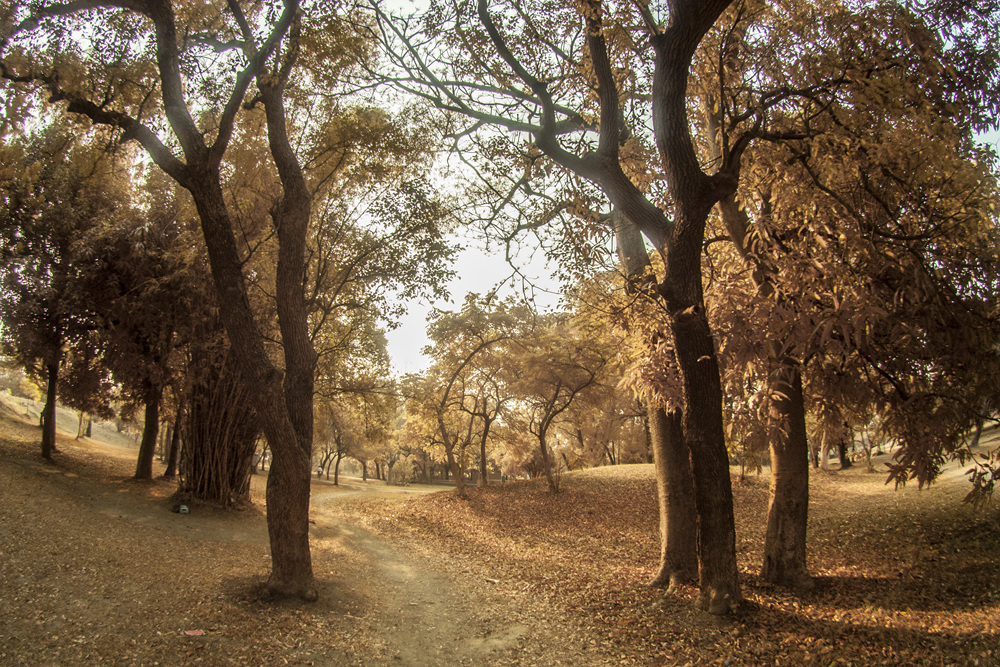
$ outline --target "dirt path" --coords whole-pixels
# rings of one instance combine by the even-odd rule
[[[235,513],[196,507],[187,516],[170,512],[172,484],[163,480],[144,485],[130,480],[135,451],[127,447],[61,437],[57,466],[45,463],[35,453],[37,426],[12,422],[8,412],[0,420],[0,664],[89,664],[96,660],[127,664],[226,664],[271,664],[287,660],[292,664],[473,665],[522,663],[521,644],[540,641],[528,628],[523,609],[483,588],[482,577],[469,571],[454,571],[419,554],[406,553],[369,531],[347,522],[334,511],[340,498],[367,493],[393,498],[382,486],[356,484],[345,490],[314,481],[313,533],[314,563],[322,597],[319,603],[262,603],[257,592],[268,568],[266,526],[261,511]],[[254,479],[254,496],[262,497],[264,477]]]

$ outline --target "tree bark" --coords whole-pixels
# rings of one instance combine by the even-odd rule
[[[547,445],[547,435],[545,430],[541,430],[537,435],[539,441],[539,445],[544,473],[546,478],[548,488],[550,493],[555,494],[559,492],[559,486],[555,478],[550,454]]]
[[[167,459],[167,466],[163,476],[168,479],[173,479],[176,477],[179,459],[181,438],[180,435],[182,420],[182,416],[185,408],[183,400],[178,407],[175,417],[171,435]],[[250,469],[254,469],[253,464]]]
[[[56,450],[55,440],[56,436],[56,413],[59,373],[60,362],[58,358],[46,363],[47,386],[46,393],[46,401],[41,414],[41,424],[42,430],[41,451],[43,458],[52,461],[52,455]]]
[[[162,386],[150,384],[146,390],[145,421],[138,456],[136,470],[134,478],[138,480],[151,480],[153,476],[153,463],[159,431],[159,406],[162,395]]]
[[[694,497],[694,485],[689,450],[684,440],[681,410],[672,410],[668,413],[663,407],[648,407],[648,420],[656,473],[659,508],[661,543],[661,554],[659,571],[649,585],[659,587],[667,586],[670,593],[678,586],[693,580],[698,569],[698,520]]]
[[[491,425],[493,420],[486,415],[487,411],[484,398],[484,409],[483,413],[484,423],[480,445],[480,479],[478,485],[480,487],[485,487],[489,485],[488,476],[488,460],[487,456],[486,445]]]
[[[191,181],[190,188],[201,220],[219,301],[220,313],[243,377],[248,384],[261,429],[273,454],[266,488],[267,520],[273,570],[266,586],[275,594],[314,600],[317,596],[312,569],[309,542],[309,499],[311,472],[311,430],[312,392],[303,392],[304,370],[286,362],[286,373],[291,380],[285,392],[285,377],[271,362],[253,316],[232,229],[221,190],[218,168],[209,168],[205,177]],[[286,356],[301,362],[301,340],[283,340]],[[292,397],[307,402],[308,409],[296,404],[294,420],[290,408]],[[279,311],[279,319],[290,315],[283,306]],[[309,412],[309,420],[303,420],[304,412]]]
[[[842,436],[838,441],[837,445],[838,453],[841,469],[844,470],[849,468],[853,465],[847,453],[847,445],[844,438]]]
[[[796,366],[786,365],[779,370],[778,378],[773,387],[772,418],[788,432],[780,432],[771,438],[769,443],[771,464],[770,494],[761,577],[766,581],[791,588],[808,589],[814,585],[806,567],[806,550],[809,490],[809,451],[806,432],[805,415],[801,373]]]
[[[699,519],[699,569],[700,605],[711,613],[722,614],[735,610],[741,597],[735,551],[735,524],[729,464],[722,419],[722,396],[720,374],[708,322],[699,298],[698,303],[680,311],[673,309],[672,326],[678,362],[682,372],[686,407],[683,433],[690,449],[695,482],[695,496]]]
[[[824,471],[829,471],[829,455],[832,444],[831,441],[830,429],[828,428],[824,430],[818,455],[818,467]]]

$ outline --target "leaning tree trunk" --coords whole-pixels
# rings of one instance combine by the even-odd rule
[[[48,460],[52,461],[52,455],[56,450],[56,409],[60,361],[58,359],[46,363],[46,376],[47,381],[46,400],[41,417],[42,435],[41,446],[42,456]]]
[[[781,426],[770,440],[771,477],[770,482],[770,497],[761,577],[768,582],[793,588],[810,589],[813,583],[806,566],[806,553],[809,486],[809,451],[806,432],[805,415],[801,373],[797,367],[785,364],[779,371],[778,379],[772,389],[772,419]]]
[[[159,406],[162,395],[162,386],[157,384],[149,383],[146,388],[145,395],[145,404],[144,425],[134,479],[139,480],[151,480],[153,476],[153,463],[159,431]]]
[[[219,301],[219,311],[241,373],[250,390],[250,398],[272,454],[266,494],[268,528],[272,565],[268,586],[273,593],[315,600],[316,594],[309,543],[309,498],[311,474],[311,435],[312,393],[301,392],[300,384],[304,375],[311,377],[312,370],[294,367],[302,361],[296,354],[302,346],[293,340],[283,340],[286,359],[285,375],[271,361],[253,315],[232,229],[221,190],[218,169],[213,167],[205,177],[192,180],[191,189],[201,220]],[[308,420],[297,414],[293,419],[290,394],[304,401],[306,405],[297,405],[298,412],[308,412]],[[278,304],[287,292],[289,279],[283,274]],[[279,320],[287,316],[287,308],[283,304],[279,308]],[[279,274],[283,266],[284,252],[279,252]],[[286,395],[285,384],[295,388]]]
[[[544,424],[539,427],[539,432],[535,434],[538,439],[540,458],[544,475],[546,479],[549,492],[555,494],[559,492],[559,485],[554,475],[551,457],[547,443],[547,428]]]
[[[689,450],[684,440],[681,410],[667,411],[662,407],[649,407],[648,412],[648,421],[657,481],[661,542],[661,554],[659,571],[649,585],[659,587],[667,586],[670,593],[678,586],[693,580],[698,569],[698,525],[694,499],[694,487]]]
[[[819,450],[818,459],[818,466],[821,470],[828,471],[829,469],[829,456],[832,445],[832,435],[831,428],[824,429]]]

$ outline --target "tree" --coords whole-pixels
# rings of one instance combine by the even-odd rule
[[[268,586],[274,593],[316,599],[308,537],[309,480],[312,439],[312,402],[315,355],[307,331],[308,306],[303,291],[306,256],[306,242],[312,198],[290,139],[284,105],[284,90],[295,66],[303,33],[299,0],[288,0],[277,7],[257,6],[249,17],[238,2],[229,2],[225,9],[191,12],[166,0],[148,0],[141,2],[104,3],[99,14],[92,3],[40,3],[29,8],[11,7],[4,17],[5,30],[0,41],[0,74],[11,84],[44,86],[52,103],[64,103],[67,110],[121,131],[123,139],[139,141],[154,162],[190,193],[197,209],[210,260],[222,320],[274,457],[267,492],[272,568]],[[266,116],[270,153],[281,182],[281,196],[272,209],[279,249],[274,290],[282,342],[283,369],[273,363],[254,317],[230,209],[222,189],[222,163],[249,87],[254,83]],[[59,37],[64,25],[73,25],[74,41],[91,41],[82,48]],[[151,48],[139,52],[132,47],[144,38]],[[168,130],[172,138],[165,144],[158,130]],[[179,34],[197,35],[196,40],[180,41]],[[196,108],[202,110],[197,120],[191,113]]]
[[[587,333],[564,317],[553,315],[540,321],[532,335],[519,343],[520,378],[515,385],[515,391],[527,430],[536,438],[541,467],[551,493],[558,492],[559,486],[555,476],[551,439],[553,428],[557,422],[585,393],[598,385],[613,353],[602,345],[598,337]]]
[[[0,276],[4,318],[4,344],[9,353],[15,354],[23,366],[46,384],[46,400],[42,415],[42,456],[51,460],[55,445],[55,414],[60,374],[68,345],[81,347],[74,366],[79,372],[88,366],[86,346],[90,329],[94,327],[93,294],[87,294],[88,268],[82,260],[86,252],[85,241],[94,230],[128,213],[128,183],[96,144],[75,140],[63,120],[44,126],[38,135],[11,139],[3,147],[5,170],[0,208]]]
[[[456,422],[457,414],[463,412],[467,394],[465,390],[466,385],[472,387],[472,370],[479,359],[496,348],[523,335],[532,325],[531,314],[525,306],[511,302],[495,302],[495,295],[481,296],[469,293],[461,310],[457,312],[436,310],[429,315],[428,334],[432,344],[426,349],[434,360],[431,371],[436,386],[427,386],[420,394],[428,398],[409,402],[408,414],[422,414],[424,419],[432,419],[437,428],[437,435],[444,449],[448,466],[455,480],[457,493],[461,496],[465,495],[464,466],[455,452],[462,451],[471,444],[476,409],[464,410],[469,418]]]
[[[86,252],[79,259],[79,264],[88,266],[91,279],[88,287],[97,321],[94,344],[100,348],[103,365],[108,368],[126,400],[145,406],[143,431],[135,474],[136,479],[152,480],[152,466],[159,429],[161,405],[166,387],[174,380],[174,348],[192,339],[202,322],[214,316],[215,301],[207,295],[210,290],[208,274],[204,269],[196,238],[181,215],[173,188],[160,188],[153,178],[148,178],[145,192],[134,189],[132,214],[115,225],[107,224],[99,237],[88,239]]]
[[[401,40],[403,49],[393,51],[402,70],[402,85],[443,108],[470,116],[478,127],[486,124],[529,135],[537,153],[595,185],[642,231],[665,261],[655,290],[665,304],[683,381],[685,441],[691,449],[699,523],[699,546],[702,604],[713,612],[725,613],[739,602],[731,489],[722,418],[722,394],[717,360],[704,307],[700,260],[706,222],[714,204],[735,191],[742,155],[754,134],[750,131],[725,149],[724,158],[711,175],[702,169],[692,142],[686,91],[693,58],[700,42],[732,2],[672,2],[660,19],[647,4],[607,7],[597,0],[580,4],[579,10],[541,11],[516,1],[504,7],[524,25],[512,30],[512,21],[497,21],[503,12],[480,0],[473,15],[460,7],[434,9],[438,25],[456,25],[453,42],[467,57],[453,65],[433,60],[414,45],[425,43],[406,23],[386,21],[386,33]],[[670,202],[671,216],[649,196],[649,184],[636,161],[638,126],[629,126],[642,113],[641,128],[651,127]],[[645,59],[642,66],[615,70],[614,57]],[[616,71],[643,70],[634,78],[618,78]],[[634,103],[649,99],[651,105],[639,112]],[[587,130],[596,130],[596,141],[587,140]],[[521,42],[515,35],[518,31],[530,38]],[[638,87],[644,94],[630,95]]]
[[[936,328],[930,321],[919,324],[897,307],[904,292],[922,281],[918,278],[895,283],[891,293],[879,290],[888,265],[906,265],[908,256],[920,256],[931,265],[953,262],[938,251],[927,253],[939,231],[971,223],[962,233],[975,237],[984,206],[984,178],[969,160],[969,134],[957,119],[977,116],[972,90],[948,92],[948,47],[933,36],[931,11],[920,15],[891,3],[880,6],[820,11],[804,5],[766,6],[745,13],[715,39],[714,53],[704,58],[699,79],[705,159],[719,162],[727,135],[754,115],[772,141],[752,146],[744,157],[747,177],[741,185],[739,205],[733,196],[720,202],[720,232],[730,238],[735,253],[711,252],[715,294],[712,307],[732,379],[727,383],[733,396],[753,386],[755,395],[731,405],[748,406],[729,427],[736,432],[763,434],[770,445],[771,499],[762,575],[766,580],[793,586],[809,586],[805,557],[808,480],[804,390],[811,394],[827,442],[835,442],[866,383],[864,377],[892,358],[898,363],[915,352],[897,347],[883,358],[870,334],[908,321],[923,332]],[[903,145],[899,134],[933,138],[934,151],[956,178],[948,186],[922,166],[931,144]],[[926,201],[960,201],[979,211],[963,223]],[[762,87],[785,99],[780,106],[760,105]],[[989,253],[973,251],[981,268],[990,265]],[[746,339],[739,356],[731,355],[733,339]],[[941,111],[951,103],[954,121],[942,121]],[[953,358],[953,341],[940,348]],[[809,95],[790,95],[779,91],[809,91]],[[793,178],[801,164],[809,174]],[[925,350],[939,349],[925,337]],[[968,248],[982,248],[982,242],[973,239]],[[934,357],[920,351],[924,364]],[[806,43],[809,59],[799,57]]]

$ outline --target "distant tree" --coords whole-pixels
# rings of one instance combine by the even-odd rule
[[[516,347],[519,380],[513,385],[525,427],[536,439],[541,470],[545,476],[550,492],[555,493],[559,490],[553,457],[552,440],[559,420],[567,416],[567,411],[589,391],[597,389],[615,351],[606,347],[600,337],[589,335],[565,315],[556,314],[542,317],[532,335],[522,339]]]
[[[500,302],[492,295],[483,298],[476,294],[468,294],[461,310],[457,312],[436,310],[428,318],[428,333],[431,343],[427,349],[434,361],[419,400],[410,399],[407,404],[407,415],[423,415],[424,420],[431,420],[437,425],[437,435],[443,447],[450,472],[455,479],[457,493],[461,496],[465,495],[464,458],[455,457],[466,450],[471,443],[474,426],[475,410],[467,411],[463,407],[472,386],[472,371],[479,359],[494,348],[522,337],[533,326],[533,316],[525,306],[514,303]],[[459,416],[466,413],[466,420]]]

